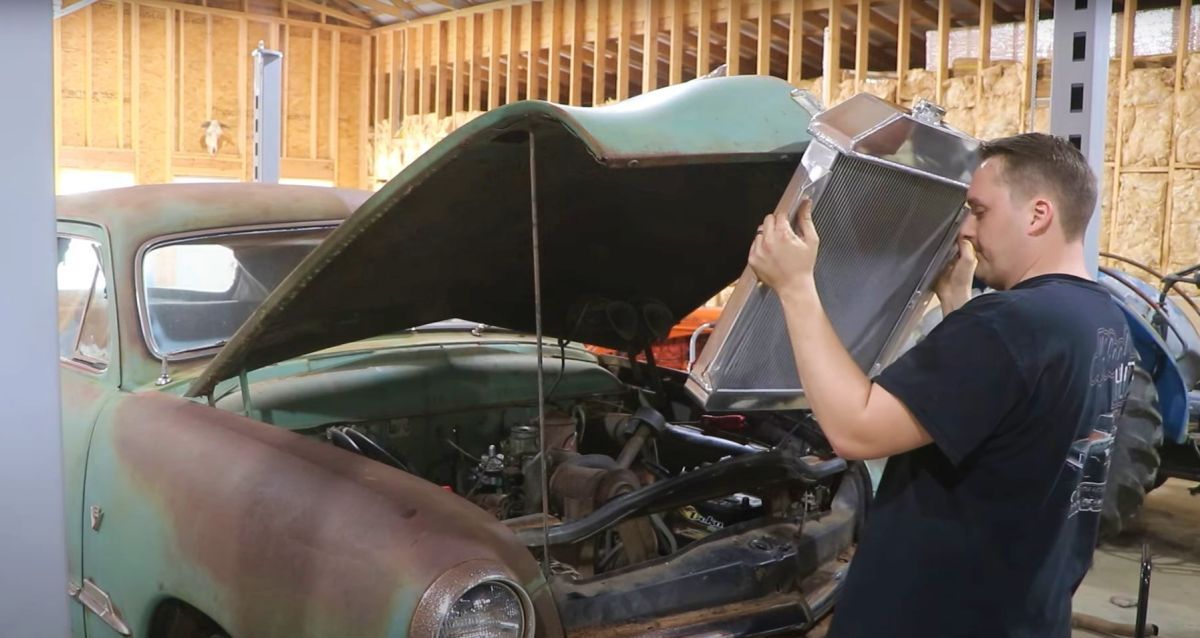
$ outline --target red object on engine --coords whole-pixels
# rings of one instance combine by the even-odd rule
[[[711,430],[727,432],[741,432],[745,430],[747,426],[746,419],[743,415],[703,415],[701,418],[701,427],[705,430]]]

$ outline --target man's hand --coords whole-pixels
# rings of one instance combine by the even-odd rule
[[[749,264],[760,281],[771,287],[780,297],[815,292],[814,269],[817,256],[819,240],[811,215],[811,200],[805,200],[798,211],[800,235],[793,231],[787,218],[773,214],[766,216],[750,251]]]
[[[950,260],[934,284],[934,291],[938,296],[944,317],[966,304],[971,298],[971,286],[977,264],[977,259],[973,245],[970,241],[960,238],[958,244],[958,253],[956,257]]]

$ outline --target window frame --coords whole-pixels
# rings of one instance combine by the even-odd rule
[[[59,227],[56,231],[56,242],[63,238],[87,242],[95,246],[97,255],[97,269],[93,275],[73,341],[72,354],[66,357],[59,351],[59,362],[76,369],[86,371],[98,376],[104,374],[114,365],[118,343],[114,338],[114,328],[116,324],[115,303],[111,303],[105,311],[108,322],[108,360],[102,360],[79,353],[79,346],[88,314],[92,307],[97,276],[104,275],[106,286],[110,292],[110,300],[114,299],[112,292],[113,281],[107,258],[106,243],[103,239],[80,232],[68,230]],[[102,234],[103,230],[98,227],[90,227]],[[56,303],[60,292],[56,284]]]
[[[155,341],[150,326],[149,314],[145,296],[144,273],[144,263],[147,253],[153,250],[172,245],[191,242],[198,239],[310,230],[325,228],[332,232],[340,226],[342,220],[315,220],[309,221],[220,227],[158,236],[142,244],[134,255],[134,291],[142,340],[146,347],[154,358],[173,362],[204,358],[216,354],[228,341],[203,348],[199,348],[166,354]]]

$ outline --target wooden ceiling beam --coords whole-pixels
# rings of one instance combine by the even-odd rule
[[[363,28],[371,28],[372,22],[337,9],[308,0],[285,0],[285,4],[341,20],[355,26]]]
[[[324,4],[343,11],[349,14],[354,15],[374,25],[375,15],[361,8],[349,0],[323,0]]]
[[[407,19],[399,7],[380,0],[352,0],[356,2],[368,7],[377,12],[402,19]],[[415,13],[417,13],[414,7],[400,0],[403,4],[407,5],[407,8]]]

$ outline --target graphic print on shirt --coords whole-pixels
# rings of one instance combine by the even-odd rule
[[[1115,440],[1116,417],[1123,411],[1134,366],[1132,339],[1127,326],[1123,326],[1120,332],[1107,328],[1097,330],[1097,345],[1091,368],[1090,385],[1094,391],[1107,391],[1110,402],[1109,411],[1100,415],[1089,435],[1074,442],[1067,457],[1067,468],[1077,485],[1071,497],[1068,518],[1082,512],[1101,512],[1112,447]]]

